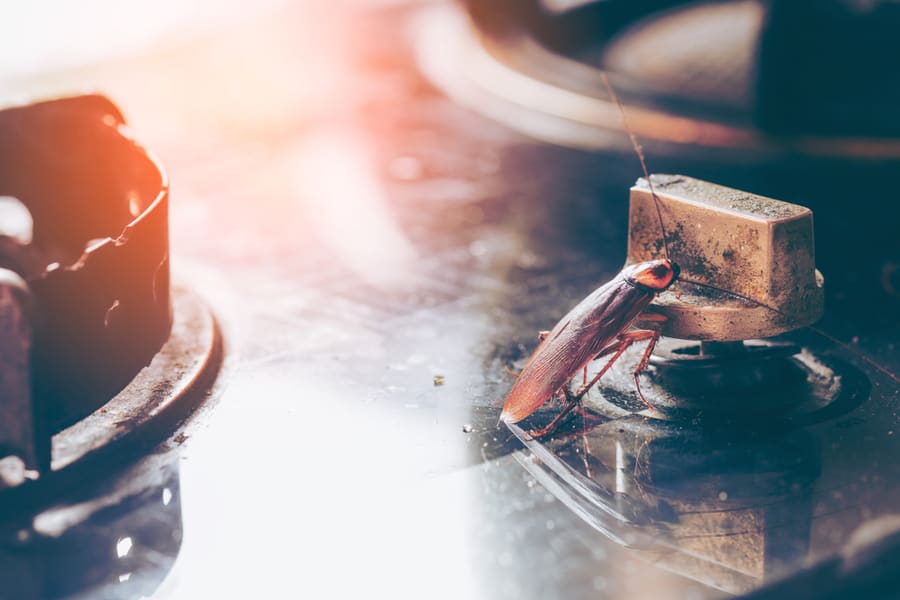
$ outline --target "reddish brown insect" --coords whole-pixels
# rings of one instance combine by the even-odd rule
[[[646,400],[640,388],[639,375],[646,367],[660,335],[660,326],[665,319],[661,315],[644,312],[658,294],[672,285],[678,279],[680,268],[670,258],[664,229],[662,233],[667,258],[627,266],[613,279],[595,290],[564,316],[551,331],[541,335],[541,342],[529,359],[506,399],[500,417],[500,422],[515,423],[526,418],[553,397],[565,400],[563,408],[547,427],[530,432],[533,437],[541,437],[553,431],[566,415],[579,404],[583,397],[634,342],[649,340],[643,356],[633,373],[636,390],[642,401],[653,410],[653,405]],[[612,356],[598,373],[573,393],[570,388],[570,381],[580,370],[586,373],[588,363],[611,354]],[[629,130],[629,135],[642,167],[659,212],[658,200],[653,189],[642,152],[635,137]],[[643,322],[657,324],[653,329],[628,331],[639,316]],[[615,104],[622,109],[613,89],[603,73],[604,82]],[[664,227],[660,213],[660,226]]]
[[[657,314],[644,312],[659,293],[665,290],[679,278],[679,266],[670,259],[667,240],[659,205],[640,145],[628,126],[623,109],[606,75],[601,75],[612,101],[617,105],[655,202],[666,258],[627,266],[613,279],[595,290],[564,316],[550,332],[541,334],[541,341],[521,372],[506,399],[500,417],[502,423],[516,423],[526,418],[553,397],[564,401],[564,406],[558,415],[544,428],[529,432],[534,437],[542,437],[553,431],[566,415],[576,407],[584,396],[622,355],[636,341],[650,340],[633,374],[636,391],[643,402],[653,410],[653,405],[644,397],[639,384],[639,374],[647,368],[665,318]],[[808,328],[844,348],[899,383],[899,377],[863,354],[818,328]],[[687,283],[722,291],[782,314],[779,310],[747,297],[697,281],[682,280]],[[586,380],[587,366],[592,360],[613,355],[590,381]],[[585,372],[585,382],[573,393],[569,382],[581,371]],[[644,330],[628,330],[639,317],[642,322],[655,324],[655,328]]]
[[[519,375],[505,402],[500,418],[502,422],[515,423],[529,416],[550,398],[564,395],[566,403],[559,415],[545,428],[531,433],[537,437],[548,434],[573,409],[587,392],[621,356],[630,345],[637,341],[650,340],[642,358],[634,373],[635,383],[641,399],[652,408],[639,389],[638,376],[646,366],[660,334],[658,329],[627,331],[639,316],[661,323],[662,316],[643,313],[657,295],[669,287],[678,277],[680,267],[666,258],[637,264],[625,268],[613,279],[595,290],[564,316],[549,333],[541,334],[543,339]],[[569,387],[570,379],[594,360],[612,354],[611,358],[597,374],[573,393]]]

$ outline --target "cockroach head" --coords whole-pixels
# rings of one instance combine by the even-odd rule
[[[628,267],[625,271],[625,278],[630,283],[656,293],[664,291],[678,279],[680,272],[680,267],[675,263],[667,259],[660,259],[639,263]]]

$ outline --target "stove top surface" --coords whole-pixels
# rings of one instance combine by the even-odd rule
[[[806,329],[784,337],[831,370],[834,401],[795,420],[667,420],[643,413],[632,397],[620,398],[620,413],[593,410],[544,443],[531,440],[516,427],[496,427],[500,404],[537,338],[577,301],[619,271],[626,254],[627,189],[640,174],[637,160],[619,143],[586,149],[560,147],[525,136],[449,98],[439,79],[422,74],[422,32],[460,15],[459,8],[436,3],[308,4],[267,8],[195,35],[180,33],[126,58],[7,79],[18,95],[37,96],[92,86],[117,99],[141,140],[156,152],[171,175],[172,277],[205,299],[222,328],[226,360],[209,402],[179,434],[128,469],[74,493],[46,511],[5,523],[0,597],[18,597],[152,598],[328,596],[539,598],[556,597],[715,598],[744,593],[825,596],[850,579],[869,576],[872,556],[896,561],[897,501],[900,485],[900,385],[854,353]],[[826,314],[821,327],[890,371],[899,372],[896,213],[883,182],[891,165],[796,156],[775,162],[723,163],[652,151],[647,157],[652,172],[678,172],[812,207],[816,213],[818,268],[826,275]]]

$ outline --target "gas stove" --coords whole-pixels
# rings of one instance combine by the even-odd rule
[[[883,73],[889,59],[865,54],[888,43],[873,24],[894,18],[892,4],[803,3],[712,2],[504,2],[268,3],[215,18],[201,12],[182,15],[191,29],[144,18],[146,44],[136,48],[112,36],[102,59],[5,75],[0,194],[11,197],[2,222],[28,212],[31,237],[1,237],[0,315],[9,331],[3,344],[0,462],[0,598],[396,597],[823,598],[897,596],[900,389],[897,210],[889,182],[899,154],[889,80],[878,97],[842,59]],[[643,349],[630,350],[585,398],[585,409],[541,440],[527,434],[560,410],[549,404],[521,424],[497,426],[501,405],[543,330],[647,248],[634,212],[649,191],[615,102],[601,83],[605,69],[646,158],[655,183],[671,224],[782,225],[759,216],[780,201],[811,209],[809,235],[743,252],[770,262],[804,266],[811,295],[780,325],[762,317],[736,334],[678,312],[679,336],[664,337],[641,386],[659,408],[650,411],[637,396],[630,375]],[[712,217],[683,216],[709,188],[760,200],[755,213],[706,205]],[[827,73],[810,52],[822,40],[812,31],[792,45],[786,31],[802,16],[834,41]],[[686,288],[668,303],[691,302],[708,319],[735,298],[694,298]],[[726,261],[704,274],[753,287],[761,278],[729,276]]]

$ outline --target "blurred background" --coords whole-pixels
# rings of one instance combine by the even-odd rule
[[[156,598],[243,597],[616,598],[823,597],[855,590],[889,598],[896,589],[899,384],[884,371],[898,372],[900,256],[896,194],[890,182],[900,156],[895,2],[710,2],[587,0],[259,2],[41,2],[10,8],[0,23],[0,103],[5,106],[86,93],[103,93],[121,109],[135,138],[158,158],[171,181],[170,237],[173,284],[210,308],[224,341],[224,360],[204,404],[162,444],[134,454],[128,464],[66,487],[50,503],[3,518],[0,598]],[[833,395],[778,427],[729,423],[709,429],[642,416],[632,404],[557,443],[526,445],[496,422],[504,396],[542,329],[622,267],[627,243],[628,188],[643,174],[600,76],[608,71],[653,172],[680,173],[815,209],[817,266],[826,278],[826,312],[821,327],[879,365],[807,330],[786,336],[830,368]]]

